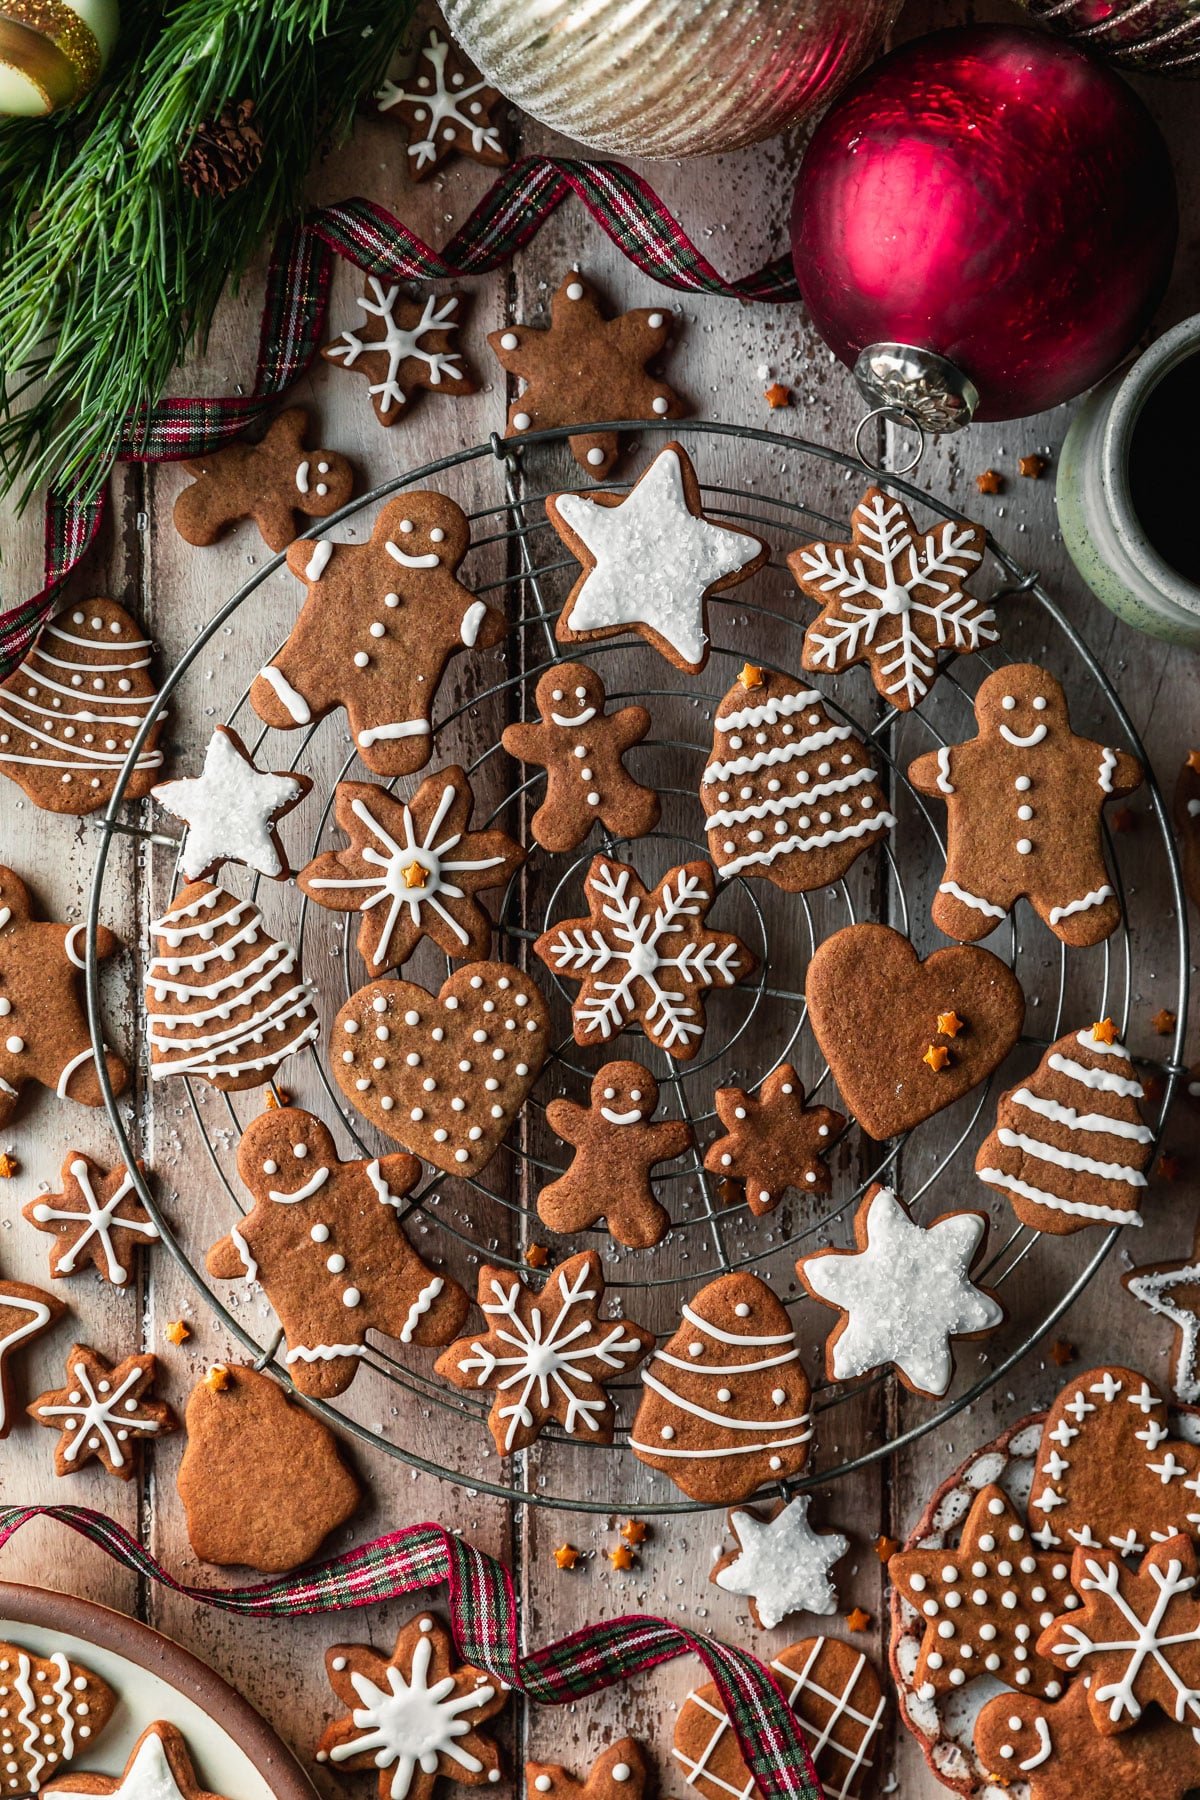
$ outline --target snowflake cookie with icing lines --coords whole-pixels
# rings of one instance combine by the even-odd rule
[[[308,596],[286,643],[254,680],[249,697],[257,715],[279,730],[297,729],[344,706],[356,749],[369,770],[388,778],[413,773],[428,763],[432,746],[432,712],[439,682],[450,656],[464,649],[494,647],[506,633],[504,614],[464,588],[454,574],[469,548],[469,524],[460,506],[442,494],[421,490],[391,501],[379,512],[370,541],[360,546],[302,539],[287,552],[290,570],[308,585]]]
[[[1184,1404],[1194,1405],[1200,1402],[1200,1217],[1194,1221],[1191,1253],[1178,1261],[1165,1261],[1133,1268],[1120,1277],[1129,1294],[1156,1316],[1169,1320],[1176,1330],[1171,1365],[1171,1391]]]
[[[1137,1103],[1144,1093],[1126,1049],[1108,1020],[1084,1029],[1067,1033],[1050,1046],[1029,1078],[1006,1091],[998,1102],[996,1126],[982,1144],[975,1160],[978,1178],[1007,1195],[1021,1223],[1061,1236],[1096,1224],[1142,1224],[1139,1201],[1154,1154],[1154,1132],[1144,1123]]]
[[[756,1217],[773,1211],[790,1187],[808,1195],[825,1196],[832,1191],[832,1177],[824,1158],[847,1123],[843,1115],[827,1107],[805,1105],[805,1090],[792,1064],[782,1063],[765,1078],[756,1097],[736,1086],[718,1089],[713,1103],[724,1132],[709,1145],[703,1162],[707,1172],[744,1183],[748,1208]]]
[[[663,307],[634,309],[614,317],[606,314],[595,286],[575,269],[566,276],[552,298],[549,326],[511,325],[488,335],[488,343],[505,370],[524,384],[509,406],[506,437],[519,437],[531,430],[558,429],[597,419],[647,420],[683,417],[689,409],[668,384],[648,367],[664,352],[675,321]],[[605,479],[620,453],[616,432],[584,432],[571,435],[567,442],[577,464],[595,480]]]
[[[589,917],[564,920],[544,932],[533,945],[537,955],[554,974],[581,984],[573,1005],[574,1041],[584,1045],[605,1041],[638,1022],[650,1041],[680,1062],[696,1056],[706,1023],[703,995],[711,988],[733,985],[753,972],[756,960],[736,936],[711,929],[705,922],[717,890],[712,866],[701,860],[670,869],[650,891],[632,866],[600,855],[594,857],[584,884]]]
[[[306,1394],[329,1400],[349,1387],[368,1348],[367,1332],[377,1332],[406,1344],[446,1344],[460,1330],[469,1306],[468,1294],[447,1274],[434,1271],[415,1251],[398,1222],[403,1200],[420,1178],[420,1162],[402,1151],[375,1159],[339,1160],[331,1134],[315,1115],[294,1107],[279,1107],[260,1114],[243,1132],[238,1152],[238,1174],[255,1199],[251,1213],[207,1252],[207,1271],[220,1280],[261,1281],[287,1336],[286,1365],[295,1385]]]
[[[564,1233],[581,1231],[604,1219],[611,1237],[628,1247],[647,1248],[659,1242],[671,1226],[670,1216],[654,1195],[650,1173],[658,1164],[681,1156],[694,1141],[691,1125],[683,1119],[654,1120],[660,1089],[650,1070],[635,1062],[606,1063],[592,1079],[589,1107],[560,1097],[549,1102],[546,1109],[547,1125],[576,1152],[564,1174],[541,1190],[537,1199],[538,1216],[553,1230]]]
[[[551,1271],[540,1291],[529,1287],[518,1272],[487,1266],[479,1271],[478,1302],[488,1324],[483,1334],[461,1338],[437,1359],[436,1371],[460,1389],[492,1393],[489,1423],[498,1450],[503,1456],[529,1447],[549,1422],[557,1422],[567,1435],[604,1445],[612,1442],[616,1411],[605,1384],[634,1367],[653,1346],[655,1337],[627,1319],[601,1317],[605,1286],[599,1254],[591,1250],[566,1259]]]
[[[6,1794],[35,1795],[47,1780],[88,1749],[104,1729],[117,1705],[117,1696],[101,1678],[59,1650],[44,1655],[10,1642],[0,1642],[0,1788]]]
[[[67,1800],[88,1796],[98,1800],[223,1800],[220,1796],[205,1790],[199,1783],[184,1736],[173,1724],[155,1720],[138,1739],[120,1776],[113,1776],[83,1772],[62,1777],[44,1785],[42,1792]]]
[[[525,860],[525,850],[501,829],[469,831],[474,799],[468,777],[459,766],[449,766],[428,777],[405,802],[366,782],[339,782],[334,795],[337,824],[351,840],[349,847],[317,857],[300,872],[297,883],[313,901],[330,909],[361,913],[357,949],[373,973],[405,963],[422,937],[429,936],[449,957],[473,962],[487,957],[493,934],[492,919],[473,897],[479,892],[504,887]]]
[[[1083,1681],[1075,1681],[1061,1700],[1051,1706],[1029,1694],[999,1694],[982,1705],[974,1725],[974,1745],[982,1768],[993,1773],[988,1793],[1013,1786],[1033,1800],[1133,1800],[1134,1796],[1165,1800],[1180,1800],[1200,1783],[1200,1730],[1182,1729],[1159,1713],[1153,1713],[1134,1731],[1115,1738],[1098,1733],[1089,1712],[1088,1691]]]
[[[924,754],[909,765],[908,778],[919,791],[946,801],[948,850],[945,873],[931,908],[934,923],[948,935],[968,943],[989,935],[1023,896],[1061,941],[1073,946],[1091,946],[1108,937],[1120,922],[1120,904],[1105,862],[1101,814],[1108,799],[1133,792],[1144,779],[1140,763],[1132,756],[1073,733],[1061,683],[1036,664],[1019,664],[999,669],[984,681],[975,697],[977,737]]]
[[[679,669],[694,674],[703,668],[710,654],[705,612],[708,598],[739,585],[767,561],[768,549],[756,536],[741,528],[717,523],[705,514],[696,470],[680,445],[669,443],[626,495],[557,493],[546,500],[547,514],[562,540],[584,568],[562,607],[555,629],[559,643],[577,643],[636,633]]]
[[[128,1482],[137,1470],[133,1452],[135,1441],[154,1438],[180,1428],[171,1407],[151,1395],[158,1365],[154,1354],[132,1355],[113,1365],[89,1346],[75,1345],[66,1357],[66,1386],[43,1393],[25,1409],[36,1422],[60,1433],[54,1452],[55,1471],[60,1477],[75,1473],[95,1458],[109,1475]]]
[[[831,1575],[832,1568],[850,1549],[849,1539],[840,1533],[816,1531],[809,1518],[812,1495],[802,1494],[775,1504],[766,1515],[750,1510],[731,1510],[727,1522],[738,1548],[723,1555],[713,1566],[709,1580],[726,1592],[748,1598],[753,1621],[763,1629],[773,1629],[792,1613],[803,1612],[829,1616],[837,1611],[838,1597]]]
[[[346,329],[340,338],[323,347],[320,355],[329,363],[366,377],[371,403],[380,424],[388,428],[406,417],[417,390],[453,395],[470,395],[478,386],[462,352],[453,347],[460,324],[461,294],[429,294],[412,300],[395,284],[387,286],[375,276],[368,276],[368,292],[357,300],[364,319],[357,331]]]
[[[905,504],[871,486],[853,510],[849,543],[815,542],[794,550],[786,560],[798,587],[821,608],[820,617],[807,627],[801,664],[810,672],[838,673],[856,663],[867,663],[878,692],[901,712],[923,701],[938,674],[938,658],[945,653],[971,653],[997,640],[993,608],[965,591],[964,583],[980,570],[986,543],[984,528],[953,518],[922,535]]]
[[[67,1309],[55,1295],[26,1283],[0,1278],[0,1441],[7,1436],[15,1420],[11,1360],[16,1351],[42,1335]]]
[[[83,606],[60,611],[45,627],[26,659],[0,686],[0,771],[17,783],[37,806],[51,812],[85,816],[109,804],[132,743],[158,696],[150,673],[153,645],[128,610],[109,599],[93,599]],[[148,732],[124,792],[124,799],[139,800],[149,791],[163,758],[159,745],[163,722],[159,718]]]
[[[252,519],[270,550],[280,553],[294,540],[299,517],[328,518],[351,499],[355,483],[354,468],[342,454],[330,450],[305,448],[311,418],[306,408],[296,406],[278,414],[259,443],[236,443],[180,465],[195,480],[178,495],[173,512],[175,529],[189,543],[198,547],[213,545],[241,520]]]
[[[740,875],[765,877],[787,892],[808,892],[841,879],[858,856],[896,823],[864,744],[849,727],[829,714],[821,695],[795,678],[748,663],[719,705],[714,720],[713,752],[700,783],[710,851],[723,879]]]
[[[158,1241],[160,1235],[136,1191],[132,1174],[124,1164],[108,1171],[83,1152],[68,1151],[61,1168],[61,1192],[40,1195],[23,1206],[22,1216],[38,1230],[52,1234],[57,1240],[50,1253],[50,1270],[52,1277],[68,1277],[91,1265],[104,1281],[123,1287],[132,1279],[134,1249]]]
[[[336,1644],[325,1655],[327,1678],[347,1714],[326,1727],[315,1750],[316,1760],[339,1772],[378,1770],[378,1800],[430,1800],[439,1777],[470,1785],[498,1784],[503,1774],[499,1751],[492,1737],[478,1729],[505,1707],[508,1690],[474,1666],[457,1663],[450,1633],[433,1617],[422,1613],[401,1628],[390,1659],[364,1645]]]
[[[456,47],[433,29],[421,45],[413,72],[398,80],[386,79],[374,96],[382,116],[398,120],[408,133],[407,166],[411,180],[420,182],[436,171],[449,158],[460,154],[489,167],[505,166],[508,161],[493,114],[504,103],[500,91],[485,81]]]
[[[960,1211],[941,1215],[924,1227],[916,1222],[891,1188],[873,1183],[855,1214],[856,1251],[824,1250],[802,1259],[796,1265],[800,1279],[810,1295],[844,1314],[826,1342],[826,1370],[830,1381],[845,1381],[891,1364],[909,1391],[936,1397],[947,1392],[953,1372],[952,1337],[979,1338],[1000,1326],[1006,1314],[992,1292],[975,1286],[969,1275],[984,1254],[988,1221],[984,1213]]]
[[[631,1432],[630,1446],[641,1461],[667,1475],[688,1498],[732,1505],[749,1497],[761,1484],[794,1476],[806,1463],[813,1433],[810,1386],[786,1309],[764,1282],[741,1271],[710,1282],[682,1307],[681,1324],[642,1371],[643,1393]]]
[[[278,822],[305,798],[313,784],[308,775],[259,771],[240,736],[229,727],[217,726],[209,742],[201,774],[155,785],[152,795],[165,810],[186,823],[187,831],[179,866],[186,880],[211,879],[226,861],[239,862],[272,880],[286,880],[292,872],[278,837]]]
[[[541,723],[525,722],[506,725],[500,739],[506,751],[520,761],[546,768],[546,797],[531,818],[530,829],[537,843],[553,853],[577,849],[597,823],[620,839],[646,836],[658,823],[662,809],[657,792],[637,782],[624,766],[624,754],[648,735],[652,721],[648,709],[634,704],[606,713],[607,694],[600,676],[587,665],[570,662],[555,664],[538,679],[535,697]]]
[[[104,1104],[91,1035],[81,998],[86,928],[81,924],[69,926],[35,919],[31,891],[14,871],[0,864],[0,1128],[14,1115],[23,1087],[37,1082],[58,1095],[95,1108]],[[119,1096],[128,1084],[128,1070],[120,1057],[106,1048],[105,1067],[114,1093]],[[96,959],[109,959],[121,946],[114,934],[101,924],[95,932]]]
[[[652,1778],[651,1766],[640,1743],[635,1738],[625,1737],[608,1747],[595,1761],[584,1778],[576,1777],[561,1765],[529,1762],[525,1766],[526,1800],[641,1800]]]

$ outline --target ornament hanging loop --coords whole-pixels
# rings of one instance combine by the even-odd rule
[[[893,474],[903,476],[914,471],[922,459],[926,443],[926,432],[917,416],[901,406],[885,404],[873,408],[860,419],[855,431],[853,443],[854,452],[859,461],[870,473],[881,475]],[[876,460],[865,451],[863,444],[864,432],[878,418],[908,429],[916,434],[917,442],[915,452],[909,461],[898,468],[889,470],[881,460]]]

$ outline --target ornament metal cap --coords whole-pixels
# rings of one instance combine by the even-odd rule
[[[936,352],[897,342],[879,342],[866,346],[858,355],[852,372],[860,391],[875,409],[898,414],[925,433],[936,434],[956,431],[969,424],[981,398],[972,381],[952,362]]]

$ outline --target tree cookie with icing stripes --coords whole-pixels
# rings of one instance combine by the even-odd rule
[[[383,506],[369,542],[360,546],[302,539],[288,549],[288,567],[308,587],[308,596],[287,641],[254,680],[249,697],[257,715],[281,731],[306,727],[340,706],[346,710],[354,745],[367,767],[386,778],[414,773],[429,761],[432,745],[432,710],[448,659],[460,650],[496,646],[507,631],[503,614],[461,584],[455,574],[469,547],[469,525],[462,508],[442,493],[422,491],[403,495]]]
[[[999,669],[982,682],[974,701],[979,734],[966,742],[926,753],[909,765],[908,778],[918,790],[947,803],[947,865],[932,906],[933,922],[949,936],[971,943],[989,935],[1023,896],[1064,944],[1090,946],[1107,939],[1121,919],[1120,903],[1103,854],[1102,813],[1107,800],[1134,792],[1144,777],[1135,757],[1073,733],[1061,683],[1036,664],[1018,664]]]
[[[1111,1019],[1066,1034],[1050,1046],[1031,1075],[1000,1096],[996,1125],[977,1152],[976,1171],[982,1181],[1006,1194],[1021,1223],[1059,1236],[1097,1224],[1141,1224],[1140,1201],[1154,1153],[1154,1132],[1144,1122],[1137,1103],[1144,1093],[1125,1046],[1118,1040]]]
[[[789,893],[810,891],[841,879],[859,854],[896,824],[864,744],[847,725],[830,715],[819,693],[790,676],[747,663],[715,714],[712,758],[701,777],[700,798],[706,812],[709,849],[723,879],[739,875],[764,877]]]
[[[294,1107],[279,1107],[260,1114],[243,1132],[238,1152],[239,1176],[254,1198],[252,1212],[207,1252],[208,1273],[222,1280],[260,1281],[283,1325],[287,1339],[286,1367],[299,1390],[324,1400],[349,1387],[368,1348],[367,1332],[376,1331],[405,1345],[447,1344],[461,1327],[470,1303],[466,1292],[448,1275],[434,1271],[415,1251],[399,1224],[404,1199],[420,1178],[420,1162],[402,1151],[374,1159],[339,1160],[331,1133],[315,1115]]]
[[[0,1642],[0,1755],[3,1759],[1,1786],[5,1794],[35,1794],[77,1756],[88,1751],[107,1724],[117,1704],[117,1696],[104,1681],[87,1668],[70,1660],[61,1649],[44,1656],[12,1643]]]
[[[122,1165],[108,1171],[83,1152],[68,1151],[61,1168],[62,1191],[40,1195],[23,1206],[22,1216],[38,1230],[52,1234],[57,1239],[50,1253],[50,1272],[53,1277],[68,1277],[91,1265],[102,1279],[116,1286],[126,1286],[133,1276],[133,1251],[159,1240],[159,1231],[139,1198],[130,1169]]]

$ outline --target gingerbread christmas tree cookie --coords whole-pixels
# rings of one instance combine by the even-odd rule
[[[432,28],[421,45],[413,71],[401,80],[385,80],[375,96],[381,115],[398,120],[408,134],[408,172],[412,181],[421,181],[439,169],[445,161],[459,154],[490,167],[503,166],[508,160],[501,142],[495,115],[503,102],[499,91],[485,82],[457,47]]]
[[[62,1302],[53,1295],[27,1283],[0,1278],[0,1439],[7,1437],[15,1421],[12,1387],[11,1358],[16,1351],[41,1335],[67,1310]]]
[[[584,1230],[604,1217],[611,1237],[630,1247],[647,1248],[660,1241],[670,1226],[670,1217],[655,1197],[650,1177],[657,1164],[679,1157],[693,1142],[692,1126],[682,1119],[653,1122],[659,1099],[658,1083],[648,1069],[635,1062],[606,1063],[593,1078],[588,1108],[558,1097],[545,1108],[548,1125],[576,1152],[566,1172],[539,1192],[538,1216],[554,1230],[566,1233]]]
[[[120,1777],[83,1772],[58,1779],[44,1787],[43,1792],[59,1796],[61,1800],[72,1800],[76,1796],[90,1796],[97,1800],[222,1800],[221,1796],[208,1792],[199,1784],[184,1735],[172,1724],[156,1720],[139,1736]]]
[[[61,1433],[54,1454],[56,1474],[66,1477],[96,1458],[109,1475],[128,1482],[136,1471],[134,1448],[136,1441],[155,1438],[180,1428],[172,1409],[150,1393],[157,1375],[157,1358],[152,1354],[132,1355],[113,1365],[92,1348],[76,1344],[66,1357],[66,1383],[61,1389],[46,1391],[26,1408],[36,1422]]]
[[[824,1158],[847,1122],[842,1114],[822,1106],[806,1106],[804,1089],[793,1066],[784,1062],[766,1077],[756,1097],[737,1087],[717,1089],[714,1105],[725,1134],[715,1139],[705,1154],[705,1168],[711,1173],[744,1182],[747,1206],[757,1216],[773,1211],[790,1187],[811,1195],[827,1195],[832,1189],[832,1178]]]
[[[68,1151],[61,1169],[62,1191],[43,1195],[24,1204],[22,1215],[39,1230],[52,1234],[57,1239],[50,1253],[50,1270],[53,1277],[68,1277],[89,1266],[114,1286],[124,1286],[132,1279],[135,1249],[159,1240],[159,1231],[138,1196],[130,1170],[122,1165],[108,1171],[81,1151]]]
[[[1095,945],[1110,935],[1120,920],[1120,904],[1106,865],[1101,833],[1102,808],[1110,798],[1131,793],[1142,783],[1142,768],[1134,757],[1073,733],[1062,687],[1052,675],[1032,663],[1000,668],[983,682],[975,698],[978,736],[925,754],[909,765],[908,778],[919,791],[946,800],[948,849],[945,873],[933,903],[932,919],[947,935],[969,942],[987,936],[1023,896],[1063,942],[1075,946]]]
[[[117,1704],[117,1695],[101,1678],[57,1649],[42,1655],[11,1642],[0,1642],[0,1755],[4,1760],[4,1791],[10,1794],[35,1794],[77,1756],[86,1755],[107,1724]]]
[[[320,352],[325,361],[366,377],[371,403],[380,424],[388,428],[406,417],[415,392],[423,390],[452,395],[473,394],[478,386],[462,352],[454,347],[461,320],[459,311],[462,295],[428,293],[421,299],[408,298],[395,283],[387,287],[376,276],[368,276],[368,292],[357,301],[364,318],[358,331],[348,329]]]
[[[636,309],[612,318],[605,312],[595,286],[576,270],[567,275],[552,298],[550,326],[511,325],[490,334],[487,341],[505,370],[523,383],[522,390],[509,405],[506,437],[518,437],[531,430],[559,428],[599,419],[629,420],[684,417],[688,409],[664,380],[649,369],[666,347],[674,320],[662,307]],[[593,479],[604,480],[617,458],[619,445],[616,432],[574,434],[567,440],[574,459]]]
[[[355,480],[352,464],[337,451],[305,448],[311,418],[305,407],[293,407],[279,414],[258,444],[236,443],[181,465],[194,479],[175,501],[174,521],[177,531],[190,545],[207,546],[219,541],[237,522],[251,518],[271,551],[280,552],[295,538],[300,517],[326,518],[339,510],[353,495]]]

